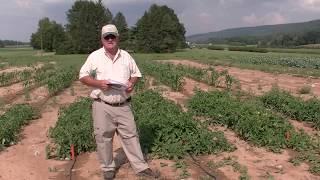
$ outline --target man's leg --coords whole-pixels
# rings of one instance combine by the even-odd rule
[[[148,165],[144,159],[141,149],[139,139],[137,132],[136,126],[133,115],[131,109],[129,105],[125,105],[123,106],[114,108],[118,115],[116,120],[118,123],[118,127],[117,131],[120,137],[122,146],[125,153],[134,171],[137,173],[149,168]]]
[[[97,147],[98,159],[100,163],[102,171],[114,171],[115,169],[115,164],[113,158],[113,148],[112,150],[113,144],[113,137],[116,130],[116,123],[115,123],[113,118],[106,112],[110,111],[108,110],[109,106],[103,103],[95,101],[92,106],[92,113],[93,117],[94,133],[96,141]]]

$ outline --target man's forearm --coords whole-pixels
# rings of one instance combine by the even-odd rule
[[[86,77],[82,77],[80,80],[80,82],[82,82],[84,84],[89,86],[98,88],[100,84],[101,83],[97,80],[96,80],[89,76],[84,76]]]
[[[140,77],[131,77],[129,81],[131,83],[134,85],[137,83]]]

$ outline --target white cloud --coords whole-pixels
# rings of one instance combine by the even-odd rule
[[[30,8],[31,6],[32,0],[16,0],[15,3],[16,3],[18,7],[23,8]]]
[[[279,13],[275,12],[272,12],[265,15],[259,17],[254,13],[253,13],[248,16],[244,16],[242,19],[243,22],[249,25],[264,25],[275,24],[279,24],[286,23],[286,18]]]
[[[106,4],[120,4],[129,3],[133,3],[148,2],[152,2],[157,3],[151,0],[104,0],[106,1],[102,1]],[[158,0],[155,1],[159,2]]]
[[[67,0],[43,0],[44,3],[59,3],[64,2]]]
[[[188,35],[192,34],[216,31],[229,28],[285,23],[300,22],[307,21],[320,18],[320,0],[267,0],[263,1],[259,0],[171,0],[102,0],[103,4],[115,14],[120,11],[125,15],[129,25],[134,25],[136,22],[150,6],[154,3],[161,5],[166,5],[174,10],[179,18],[180,22],[184,24]],[[4,24],[4,28],[0,28],[0,39],[18,39],[28,41],[32,32],[35,32],[39,18],[47,17],[65,25],[66,21],[66,12],[76,0],[14,0],[10,1],[6,0],[0,0],[2,3],[0,7],[0,24]],[[21,30],[21,24],[24,24],[25,29]]]
[[[226,4],[240,3],[244,2],[242,1],[244,0],[219,0],[219,3],[223,5]]]
[[[301,7],[304,9],[314,11],[320,12],[320,0],[299,0],[298,3],[300,6]]]

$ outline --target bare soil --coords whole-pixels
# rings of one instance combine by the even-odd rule
[[[302,130],[306,133],[311,136],[318,137],[316,136],[320,137],[320,131],[317,130],[313,128],[311,123],[301,121],[293,120],[292,119],[288,121],[293,125],[296,130]]]
[[[3,87],[0,88],[0,99],[6,102],[7,102],[15,98],[20,92],[21,95],[21,93],[24,89],[24,87],[23,82],[19,82],[21,83],[16,83],[9,86]]]

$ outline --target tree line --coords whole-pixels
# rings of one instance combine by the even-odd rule
[[[11,40],[0,40],[0,48],[3,48],[7,46],[18,46],[27,45],[30,43],[26,42],[23,42]]]
[[[178,18],[173,9],[166,6],[161,6],[154,4],[144,14],[137,22],[135,26],[131,28],[128,27],[125,16],[119,11],[114,17],[109,9],[104,6],[101,0],[97,1],[92,1],[83,0],[79,1],[76,1],[71,8],[67,12],[67,24],[64,26],[53,21],[46,17],[40,20],[39,21],[37,31],[31,35],[31,46],[36,49],[42,49],[46,51],[54,51],[58,54],[83,53],[89,53],[101,47],[100,36],[101,27],[111,22],[117,26],[120,36],[120,48],[140,52],[144,52],[148,53],[155,52],[159,53],[164,52],[174,52],[178,48],[183,48],[186,46],[185,41],[185,30],[184,25],[180,23]]]

